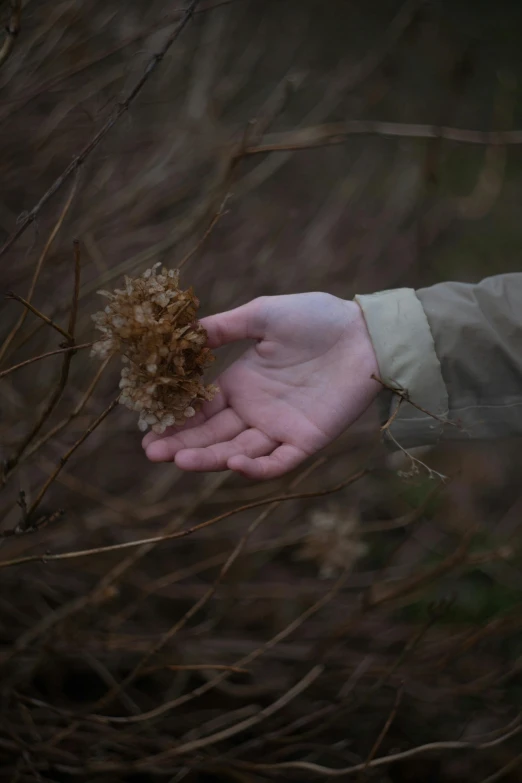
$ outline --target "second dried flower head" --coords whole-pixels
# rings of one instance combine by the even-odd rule
[[[215,386],[202,384],[202,373],[214,358],[207,346],[207,334],[196,318],[199,302],[191,289],[183,291],[179,287],[179,274],[177,270],[159,269],[160,264],[156,264],[137,278],[125,277],[125,287],[112,292],[98,291],[110,301],[105,309],[92,316],[97,329],[103,333],[103,338],[94,344],[91,354],[103,359],[116,352],[121,353],[123,364],[120,383],[120,403],[139,413],[138,426],[143,432],[150,426],[155,433],[162,433],[169,426],[180,425],[193,416],[204,400],[210,400],[217,390]]]

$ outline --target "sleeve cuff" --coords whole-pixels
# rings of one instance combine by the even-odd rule
[[[424,409],[440,417],[448,417],[448,394],[437,355],[434,341],[427,318],[421,303],[413,289],[402,288],[365,295],[358,295],[354,298],[362,310],[377,358],[381,379],[387,383],[399,387],[408,392],[410,399]],[[392,424],[386,434],[389,440],[395,440],[403,449],[432,444],[439,440],[443,431],[443,423],[424,413],[407,402],[403,402]],[[393,394],[389,415],[394,413],[399,403],[399,398]]]

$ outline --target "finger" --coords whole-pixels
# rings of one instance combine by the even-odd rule
[[[282,444],[277,448],[268,456],[261,455],[255,459],[250,455],[239,454],[230,457],[227,463],[227,467],[231,470],[238,472],[252,479],[259,480],[265,480],[279,477],[283,475],[296,467],[309,456],[304,450],[290,444]]]
[[[237,414],[230,408],[226,408],[197,426],[184,428],[171,435],[161,436],[156,440],[150,440],[145,447],[146,455],[149,460],[156,462],[172,461],[180,450],[199,448],[199,449],[233,439],[245,430],[246,426]]]
[[[246,455],[253,458],[268,454],[277,446],[278,443],[257,429],[252,428],[245,431],[230,441],[218,443],[204,448],[186,449],[177,453],[175,461],[177,466],[182,470],[199,471],[218,471],[227,469],[227,460],[236,455]]]
[[[167,428],[164,433],[160,434],[149,432],[142,438],[142,446],[145,450],[150,443],[162,439],[171,435],[175,435],[182,431],[185,431],[199,426],[228,407],[225,395],[220,390],[211,401],[207,401],[203,403],[201,410],[197,412],[195,416],[186,420],[185,424]]]
[[[216,348],[231,342],[247,339],[260,339],[264,338],[265,320],[265,307],[261,298],[257,298],[246,304],[232,310],[203,318],[200,323],[207,330],[209,347]]]
[[[193,428],[198,427],[204,423],[207,419],[202,411],[198,411],[194,417],[187,419],[185,425],[168,427],[161,435],[150,431],[145,434],[142,439],[142,446],[145,450],[150,443],[167,438],[165,437],[176,435],[178,432],[187,430]]]

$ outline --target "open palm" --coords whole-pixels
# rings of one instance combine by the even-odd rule
[[[237,340],[248,339],[257,341],[217,379],[220,393],[182,428],[172,428],[160,436],[150,433],[142,440],[148,458],[153,461],[174,461],[180,469],[196,471],[234,470],[256,479],[267,479],[282,475],[325,446],[361,415],[378,393],[379,384],[370,377],[379,370],[359,305],[322,293],[309,293],[286,296],[262,297],[234,310],[203,319],[202,324],[208,332],[210,347],[215,348]]]

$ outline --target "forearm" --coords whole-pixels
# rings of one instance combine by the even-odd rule
[[[434,443],[443,438],[486,438],[522,435],[522,273],[491,277],[478,284],[445,283],[418,290],[400,289],[355,298],[363,311],[377,357],[382,380],[405,390],[413,402],[439,418],[433,418],[408,403],[402,403],[390,429],[391,436],[404,447]],[[461,422],[461,427],[444,426],[439,419]],[[397,396],[392,402],[390,415],[398,404]]]

